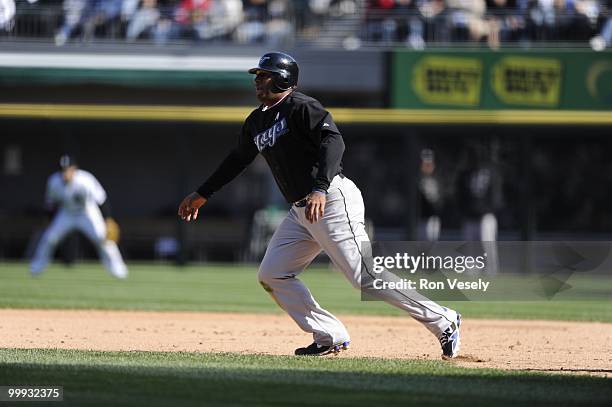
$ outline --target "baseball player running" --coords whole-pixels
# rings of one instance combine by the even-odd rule
[[[257,67],[248,70],[255,78],[256,95],[261,105],[250,114],[244,123],[236,145],[212,175],[194,192],[185,197],[179,207],[178,214],[185,222],[197,219],[199,210],[213,194],[239,174],[260,154],[264,156],[284,197],[292,208],[271,239],[258,273],[259,283],[303,330],[313,334],[314,342],[308,346],[296,349],[295,355],[323,355],[339,352],[349,346],[350,336],[342,322],[318,304],[309,290],[297,277],[323,249],[334,264],[356,288],[361,288],[362,256],[359,244],[369,241],[364,226],[364,205],[360,191],[353,182],[342,174],[343,139],[331,116],[318,101],[295,90],[298,82],[298,65],[291,56],[277,51],[262,56]],[[457,312],[439,305],[415,293],[411,296],[404,293],[379,290],[382,299],[404,310],[427,327],[440,340],[444,358],[453,358],[458,352],[460,316]]]
[[[49,210],[58,210],[50,225],[43,235],[38,245],[30,266],[30,270],[33,276],[37,276],[44,271],[58,243],[71,231],[78,230],[88,237],[96,248],[105,267],[116,278],[123,279],[127,277],[128,271],[117,246],[115,241],[118,237],[118,226],[111,217],[106,192],[95,177],[89,172],[79,169],[74,158],[64,154],[60,159],[60,170],[49,177],[46,192],[46,204]]]

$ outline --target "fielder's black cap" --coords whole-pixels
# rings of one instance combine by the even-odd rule
[[[422,161],[427,161],[431,162],[434,161],[435,157],[434,151],[428,148],[426,148],[422,150],[420,156]]]
[[[68,154],[64,154],[60,157],[59,164],[60,169],[64,170],[72,166],[76,166],[78,164],[77,163],[74,157]]]

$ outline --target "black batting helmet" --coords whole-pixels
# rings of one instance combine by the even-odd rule
[[[283,92],[297,85],[299,72],[298,64],[294,58],[287,54],[280,52],[271,52],[263,55],[260,59],[257,67],[251,68],[248,72],[251,74],[255,74],[259,71],[264,71],[273,73],[275,89],[279,92]]]

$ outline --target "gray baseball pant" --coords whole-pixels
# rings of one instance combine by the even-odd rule
[[[335,265],[356,289],[361,289],[362,256],[361,244],[369,241],[364,225],[364,206],[361,192],[351,180],[345,177],[337,176],[333,179],[328,192],[324,216],[317,222],[312,224],[305,218],[305,208],[292,207],[287,216],[275,232],[269,244],[259,270],[258,278],[262,286],[305,332],[312,333],[315,342],[322,346],[338,344],[349,341],[350,337],[344,325],[332,314],[319,305],[309,290],[297,277],[323,249]],[[456,312],[427,299],[415,291],[378,290],[381,299],[407,312],[415,319],[420,322],[438,338],[457,318]]]

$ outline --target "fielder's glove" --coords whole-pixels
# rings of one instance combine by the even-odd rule
[[[119,226],[116,221],[112,218],[108,217],[105,221],[106,225],[106,239],[113,242],[117,243],[119,242],[120,234],[120,230]]]

